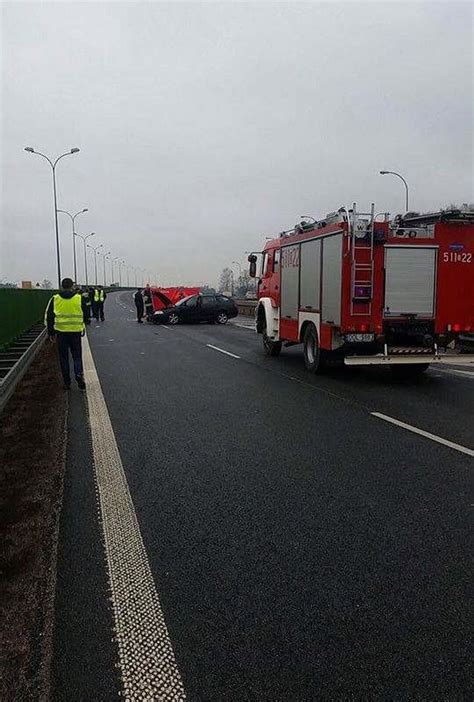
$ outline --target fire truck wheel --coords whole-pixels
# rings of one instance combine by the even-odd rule
[[[216,317],[216,320],[218,324],[226,324],[228,320],[228,316],[226,312],[222,311],[218,313]]]
[[[307,369],[314,373],[318,371],[320,364],[320,350],[317,330],[313,324],[308,324],[305,330],[303,340],[305,365]]]
[[[263,343],[265,354],[269,356],[276,357],[281,353],[282,343],[279,341],[274,341],[268,337],[266,329],[266,325],[263,330],[262,339],[263,337]]]
[[[177,325],[179,322],[179,315],[176,313],[171,313],[168,318],[168,323],[172,325]]]
[[[419,376],[428,369],[430,364],[426,363],[421,364],[394,364],[390,366],[392,374],[399,379],[411,379]]]

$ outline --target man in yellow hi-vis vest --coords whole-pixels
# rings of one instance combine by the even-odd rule
[[[100,321],[104,321],[104,303],[107,296],[102,286],[99,285],[95,288],[94,293],[94,315],[97,321],[102,320]]]
[[[75,377],[78,387],[82,390],[86,388],[83,374],[82,353],[82,346],[81,339],[84,334],[87,314],[86,304],[80,293],[75,290],[73,282],[69,277],[62,280],[60,293],[54,295],[49,302],[45,312],[45,323],[50,341],[56,340],[61,370],[65,385],[68,389],[71,384],[69,362],[69,351],[73,360]]]

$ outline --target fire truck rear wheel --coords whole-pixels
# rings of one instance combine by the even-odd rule
[[[263,337],[263,344],[265,353],[269,356],[275,357],[279,356],[283,344],[279,341],[274,341],[268,337],[266,327],[266,325],[263,330],[262,339]]]
[[[407,379],[414,378],[419,376],[428,369],[430,365],[429,363],[420,364],[394,364],[390,366],[392,374],[397,378],[402,379]]]
[[[317,373],[320,366],[320,350],[317,330],[313,323],[309,323],[305,330],[303,340],[305,367],[313,373]]]

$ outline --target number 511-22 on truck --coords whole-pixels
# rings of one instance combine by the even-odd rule
[[[354,203],[351,209],[344,207],[313,223],[303,222],[266,243],[263,251],[249,255],[250,275],[256,277],[259,256],[261,261],[257,292],[256,331],[263,336],[264,349],[268,355],[277,356],[283,346],[303,344],[306,368],[316,373],[323,360],[340,358],[347,365],[389,365],[397,374],[414,375],[424,371],[431,364],[474,363],[474,355],[459,354],[458,339],[460,334],[474,332],[474,213],[455,210],[419,215],[411,213],[390,220],[388,213],[375,214],[374,204],[369,213],[358,212]]]

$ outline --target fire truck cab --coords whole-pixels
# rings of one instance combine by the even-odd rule
[[[343,207],[314,223],[303,222],[267,242],[263,251],[249,255],[250,275],[256,278],[258,254],[262,256],[257,290],[256,331],[262,335],[264,350],[268,355],[277,356],[283,346],[303,343],[305,363],[309,370],[316,372],[325,359],[340,358],[348,365],[388,365],[398,372],[412,375],[423,371],[432,363],[474,363],[474,356],[456,353],[459,333],[474,331],[474,213],[455,210],[419,215],[413,212],[390,220],[388,213],[376,214],[374,204],[369,213],[358,212],[355,202],[351,208]]]

